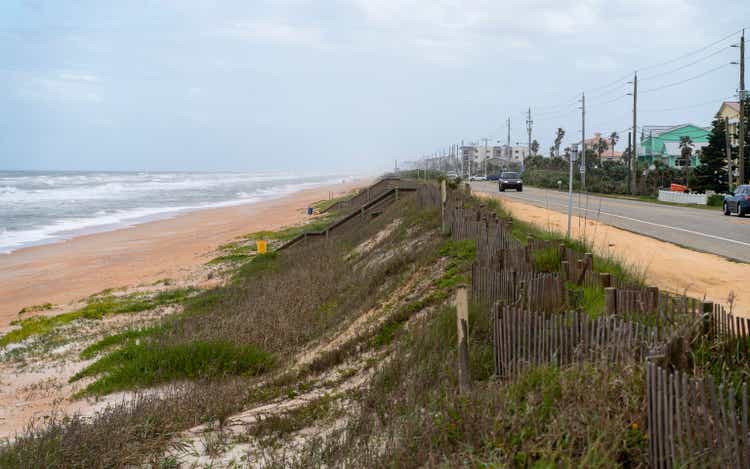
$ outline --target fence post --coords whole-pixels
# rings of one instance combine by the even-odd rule
[[[565,282],[569,280],[568,276],[569,272],[569,262],[566,260],[561,262],[561,275],[563,282]]]
[[[702,313],[703,330],[704,334],[712,334],[716,332],[711,330],[712,319],[713,309],[713,301],[703,301],[701,309]]]
[[[605,293],[605,314],[613,315],[617,313],[617,299],[616,295],[617,289],[612,287],[608,287],[604,289]]]
[[[651,286],[646,289],[648,293],[648,302],[647,307],[649,313],[657,313],[658,306],[659,300],[659,288],[655,286]]]
[[[462,285],[457,290],[455,299],[455,303],[457,314],[458,360],[458,372],[459,394],[463,394],[469,391],[470,384],[469,363],[468,340],[468,297],[466,285]]]
[[[471,194],[471,188],[469,183],[465,183],[464,185],[464,189],[466,194],[469,195]]]
[[[601,286],[606,289],[606,288],[611,287],[611,274],[603,272],[599,274],[599,278]]]
[[[446,216],[445,212],[446,210],[447,190],[446,181],[442,179],[441,184],[441,210],[442,228],[442,232],[444,235],[448,234],[448,228],[446,220]]]
[[[529,234],[526,238],[526,244],[524,247],[525,254],[525,258],[526,262],[531,262],[532,260],[532,250],[533,240],[534,238],[530,235]]]

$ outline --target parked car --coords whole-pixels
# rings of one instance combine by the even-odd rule
[[[516,172],[504,172],[500,174],[498,181],[499,192],[502,192],[509,188],[515,189],[520,193],[523,189],[523,183],[520,174]]]
[[[730,193],[724,197],[723,207],[724,215],[728,216],[732,213],[735,213],[742,218],[746,214],[750,214],[750,185],[739,185],[733,193]]]
[[[488,181],[495,181],[499,180],[500,176],[500,174],[495,174],[491,175],[488,175],[487,178]]]
[[[470,181],[485,181],[486,179],[486,177],[485,176],[477,175],[473,175],[469,177]]]

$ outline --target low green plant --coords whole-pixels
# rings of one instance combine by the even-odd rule
[[[560,269],[562,260],[559,249],[553,246],[533,251],[533,261],[536,269],[541,272],[558,272]]]
[[[80,359],[89,359],[93,358],[104,351],[109,350],[117,346],[127,342],[132,342],[151,335],[154,335],[159,328],[155,326],[154,328],[130,329],[123,332],[107,336],[92,344],[86,347],[80,354]]]
[[[87,386],[80,394],[107,394],[118,390],[151,386],[155,384],[181,379],[205,379],[233,375],[255,375],[268,370],[274,362],[272,355],[252,345],[238,346],[226,341],[194,341],[189,343],[167,344],[146,341],[141,343],[130,342],[75,374],[69,381],[74,382],[88,376],[99,376],[97,380]]]
[[[35,305],[30,306],[22,308],[18,313],[20,315],[25,314],[31,312],[37,312],[50,310],[54,308],[53,304],[48,302],[43,304]]]
[[[102,296],[91,296],[84,307],[74,311],[53,316],[37,316],[11,322],[19,328],[10,331],[0,338],[0,346],[20,342],[31,337],[50,333],[56,328],[80,319],[99,320],[108,315],[135,313],[144,311],[158,307],[183,302],[197,291],[192,288],[186,288],[161,291],[155,294],[135,293],[130,295],[116,296],[109,294]]]

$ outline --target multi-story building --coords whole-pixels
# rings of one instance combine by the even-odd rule
[[[593,137],[585,140],[586,148],[592,150],[598,154],[598,150],[599,142],[603,140],[607,142],[607,150],[601,154],[601,159],[609,161],[621,161],[622,157],[622,152],[617,151],[613,148],[612,143],[609,138],[603,137],[601,132],[595,132]]]
[[[739,123],[739,102],[725,101],[722,104],[717,114],[717,117],[728,120],[728,130],[730,137],[730,141],[731,145],[735,146],[739,145],[738,136],[739,138],[739,131],[738,127]]]
[[[659,159],[670,167],[683,167],[685,163],[682,158],[682,151],[680,144],[682,137],[690,137],[693,150],[689,166],[694,167],[700,164],[699,150],[708,144],[710,129],[691,124],[683,124],[671,126],[644,126],[642,130],[641,139],[638,149],[638,159],[650,163]]]

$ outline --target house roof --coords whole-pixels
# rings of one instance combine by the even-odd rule
[[[739,102],[735,101],[724,101],[722,104],[722,106],[726,105],[728,107],[737,112],[739,112]]]
[[[642,134],[646,137],[652,136],[657,137],[661,135],[681,128],[688,127],[692,127],[708,131],[710,130],[710,128],[702,127],[695,124],[689,123],[682,124],[668,126],[658,125],[647,125],[642,127]]]

